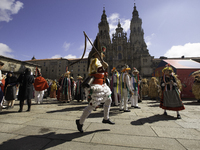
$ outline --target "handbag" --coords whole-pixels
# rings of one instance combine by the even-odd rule
[[[90,88],[92,83],[93,83],[95,77],[93,76],[88,76],[83,82],[81,85],[83,88]]]
[[[183,106],[181,99],[177,91],[175,90],[167,90],[169,91],[164,91],[164,100],[163,98],[164,102],[163,100],[163,106],[168,107],[179,107]]]

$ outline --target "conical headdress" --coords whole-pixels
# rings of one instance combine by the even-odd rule
[[[93,47],[92,48],[89,54],[88,59],[88,66],[87,70],[89,68],[90,60],[97,52],[95,49],[96,48],[101,56],[101,46],[100,41],[98,35],[97,35],[95,40],[93,44],[95,46]],[[94,49],[94,47],[95,47],[95,48]]]

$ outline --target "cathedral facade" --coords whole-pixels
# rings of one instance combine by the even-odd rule
[[[140,72],[141,77],[151,77],[153,72],[153,61],[154,57],[151,56],[148,51],[147,46],[144,40],[144,33],[142,27],[142,20],[143,19],[139,18],[139,15],[135,5],[132,13],[132,17],[130,27],[130,35],[128,40],[127,35],[128,34],[124,32],[122,27],[121,26],[120,22],[119,22],[114,34],[112,36],[112,42],[109,33],[109,24],[107,20],[107,16],[104,9],[101,17],[101,21],[98,25],[99,32],[98,34],[102,45],[106,46],[106,55],[105,60],[109,65],[110,66],[108,72],[111,73],[111,70],[114,66],[120,73],[122,69],[122,68],[125,64],[129,66],[132,70],[133,67],[137,68]]]

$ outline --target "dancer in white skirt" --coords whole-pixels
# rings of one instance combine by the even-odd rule
[[[128,93],[131,93],[131,97],[133,94],[133,90],[131,86],[129,71],[131,70],[128,65],[125,65],[123,68],[122,72],[124,72],[122,78],[121,87],[122,85],[122,96],[120,104],[120,111],[129,112],[131,111],[128,108]]]
[[[139,90],[139,71],[135,68],[133,68],[131,80],[131,85],[133,90],[134,88],[134,95],[132,95],[130,99],[131,101],[131,107],[133,107],[139,109],[141,108],[138,106],[138,102]]]
[[[108,64],[106,62],[102,61],[100,61],[103,57],[106,49],[105,47],[101,47],[100,44],[98,36],[97,36],[95,42],[94,40],[94,44],[95,48],[93,47],[89,54],[88,61],[88,68],[89,76],[90,76],[94,77],[94,81],[92,83],[90,88],[85,89],[86,93],[86,98],[88,99],[89,103],[89,104],[85,109],[83,112],[81,118],[80,116],[80,120],[76,120],[77,129],[82,133],[83,131],[83,129],[82,129],[85,119],[90,115],[91,111],[95,109],[99,104],[104,103],[104,118],[102,122],[102,123],[115,124],[114,122],[110,121],[109,117],[109,113],[110,107],[112,101],[111,96],[111,91],[110,89],[105,82],[106,70],[108,68]],[[98,51],[98,52],[94,49],[96,48]],[[98,55],[100,54],[101,56]]]

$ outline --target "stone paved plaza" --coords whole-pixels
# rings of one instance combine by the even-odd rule
[[[44,104],[36,105],[32,100],[32,105],[31,112],[26,112],[27,106],[26,104],[22,113],[17,112],[19,108],[19,101],[16,101],[15,107],[12,109],[3,109],[0,113],[0,150],[81,150],[120,150],[124,149],[129,150],[147,150],[152,149],[181,150],[200,150],[200,103],[197,103],[196,100],[183,100],[186,109],[180,112],[182,119],[176,120],[176,112],[168,111],[168,116],[163,116],[163,110],[159,108],[159,103],[153,100],[144,100],[139,105],[141,109],[130,108],[131,112],[121,112],[118,107],[111,107],[110,115],[110,119],[116,123],[115,125],[104,124],[102,123],[103,115],[103,108],[101,107],[94,111],[92,113],[86,121],[83,127],[85,133],[79,133],[76,128],[75,120],[79,118],[87,104],[86,102],[80,103],[74,101],[70,103],[58,103],[58,101],[54,99],[44,99]]]

